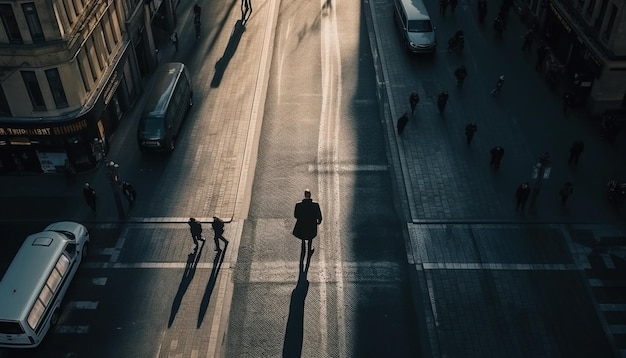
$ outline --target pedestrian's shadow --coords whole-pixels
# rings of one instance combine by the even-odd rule
[[[197,328],[200,328],[209,305],[209,304],[213,289],[214,289],[219,271],[224,260],[225,255],[229,242],[225,239],[221,238],[225,243],[224,249],[217,252],[214,259],[213,264],[212,270],[203,296],[201,302],[197,322]]]
[[[211,87],[215,88],[219,87],[225,71],[237,48],[240,41],[242,35],[245,30],[245,26],[241,20],[237,20],[234,26],[229,42],[226,47],[223,56],[219,59],[215,65],[215,73],[213,78],[211,82]]]
[[[282,358],[301,357],[303,342],[304,308],[309,286],[309,282],[307,276],[310,265],[311,257],[310,253],[307,257],[305,246],[302,245],[300,258],[298,279],[296,287],[293,289],[290,302],[290,309],[286,327]]]
[[[180,307],[183,298],[195,274],[197,263],[199,262],[202,250],[204,246],[204,241],[200,241],[201,245],[196,247],[188,256],[188,258],[182,278],[176,295],[173,302],[169,319],[168,324],[168,329],[172,325],[176,315]]]

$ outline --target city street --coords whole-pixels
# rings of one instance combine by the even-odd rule
[[[176,53],[171,45],[160,49],[161,62],[180,61],[189,66],[194,85],[194,102],[172,155],[141,155],[134,136],[142,101],[126,117],[114,135],[108,158],[120,164],[120,176],[138,188],[138,201],[132,209],[123,201],[120,213],[103,166],[67,185],[63,176],[0,176],[0,224],[6,243],[0,254],[0,269],[5,270],[24,238],[54,221],[71,220],[86,224],[93,243],[65,298],[61,318],[37,350],[0,350],[0,357],[460,357],[626,357],[625,211],[613,208],[606,198],[606,183],[611,177],[626,178],[623,162],[626,144],[621,136],[613,146],[602,139],[598,125],[575,108],[563,115],[561,99],[563,88],[552,91],[534,68],[536,40],[529,55],[520,50],[525,29],[512,10],[502,41],[495,40],[490,21],[478,25],[475,2],[461,1],[455,12],[440,16],[436,0],[425,0],[438,35],[439,48],[434,55],[410,56],[404,50],[392,16],[391,0],[355,2],[264,0],[255,3],[244,28],[240,25],[240,2],[199,2],[203,9],[202,37],[194,39],[190,3],[181,3],[177,10],[180,47]],[[292,236],[294,207],[308,187],[324,213],[313,256],[301,256],[300,241]],[[515,210],[515,189],[525,181],[540,192],[523,213]],[[417,91],[421,99],[402,136],[396,135],[396,121],[409,107],[410,92]],[[215,251],[210,224],[214,215],[227,221],[222,251]],[[98,193],[98,215],[90,214],[81,193],[83,182],[90,182]],[[461,27],[465,33],[465,49],[460,55],[446,52],[447,39]],[[539,181],[531,177],[540,153],[550,152],[550,175]],[[187,221],[192,216],[203,223],[205,242],[194,248]],[[586,143],[578,167],[568,166],[569,147],[578,138]],[[489,150],[498,144],[506,150],[499,170],[489,167]],[[462,89],[455,88],[454,70],[463,63],[470,72]],[[563,206],[558,191],[567,180],[573,183],[574,192]],[[473,141],[467,146],[463,128],[473,120],[479,126]],[[451,94],[443,115],[436,108],[437,95],[444,90]],[[506,79],[500,96],[489,94],[500,74]],[[500,4],[491,0],[488,21]]]

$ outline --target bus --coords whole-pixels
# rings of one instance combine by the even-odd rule
[[[38,346],[50,328],[58,322],[61,302],[80,263],[86,257],[89,234],[85,226],[74,222],[65,221],[51,224],[41,232],[28,236],[0,281],[0,347],[15,348],[33,348]]]

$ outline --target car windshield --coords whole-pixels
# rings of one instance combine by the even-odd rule
[[[431,32],[433,31],[431,23],[429,20],[412,20],[408,21],[408,31],[411,32]]]
[[[144,117],[141,123],[139,130],[142,135],[148,137],[161,137],[165,130],[164,126],[164,122],[163,118],[157,117]]]

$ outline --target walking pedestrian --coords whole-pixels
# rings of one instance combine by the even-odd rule
[[[569,197],[573,192],[573,185],[571,182],[567,182],[563,184],[559,193],[561,198],[561,206],[565,205],[566,202]]]
[[[543,45],[536,49],[537,59],[535,66],[535,70],[538,71],[542,71],[545,59],[548,54],[549,50],[549,47]]]
[[[516,211],[520,210],[522,213],[524,210],[525,206],[530,194],[530,189],[529,184],[526,182],[520,185],[517,189],[515,193],[516,203]]]
[[[196,220],[196,219],[192,217],[192,218],[189,219],[188,224],[190,228],[191,236],[197,250],[199,240],[204,242],[204,240],[201,235],[203,230],[202,227],[201,223]]]
[[[76,171],[74,167],[68,158],[66,158],[64,162],[64,168],[66,175],[67,186],[68,185],[72,185],[75,181],[76,175]]]
[[[220,217],[214,216],[213,218],[212,227],[214,234],[215,251],[217,252],[221,251],[220,243],[219,240],[224,240],[227,246],[228,242],[223,236],[225,230],[224,229],[224,221],[219,218]]]
[[[504,149],[500,146],[494,146],[490,151],[491,158],[490,162],[490,166],[498,170],[500,166],[502,158],[504,154]]]
[[[137,194],[135,188],[129,183],[125,181],[123,182],[122,183],[122,192],[125,197],[129,203],[129,206],[133,208],[134,204]]]
[[[175,31],[171,34],[170,38],[175,48],[175,52],[179,51],[178,50],[178,36],[176,31]]]
[[[398,135],[401,135],[403,132],[408,122],[409,118],[407,113],[405,111],[404,113],[397,121],[397,131]]]
[[[572,95],[568,92],[565,92],[563,95],[562,100],[563,98],[563,114],[566,115],[567,115],[568,108],[571,104]]]
[[[97,197],[95,189],[92,188],[89,183],[85,183],[83,190],[83,195],[87,204],[91,209],[93,214],[95,215],[96,213],[96,207]]]
[[[533,36],[534,38],[534,33],[533,29],[529,29],[527,33],[525,35],[523,40],[522,51],[527,52],[531,51]]]
[[[440,5],[440,13],[441,15],[445,15],[446,10],[449,3],[449,0],[441,0],[439,1]]]
[[[465,66],[463,65],[462,65],[455,70],[455,75],[457,83],[457,87],[460,88],[462,88],[464,81],[467,76],[467,70]]]
[[[444,112],[449,96],[447,91],[444,91],[439,94],[437,102],[438,107],[441,114]]]
[[[297,219],[292,234],[296,237],[301,240],[302,247],[302,251],[305,252],[305,241],[308,245],[308,250],[310,256],[315,252],[312,243],[313,239],[317,236],[318,225],[320,225],[322,221],[322,216],[319,204],[313,201],[311,197],[311,193],[309,189],[304,190],[304,199],[295,205],[294,212],[294,217]]]
[[[485,23],[484,22],[487,12],[488,8],[487,1],[485,0],[479,0],[478,2],[478,6],[479,22],[481,25]]]
[[[579,158],[584,149],[584,142],[581,140],[576,140],[572,145],[570,148],[570,154],[568,160],[568,164],[571,165],[577,166],[578,164]]]
[[[498,78],[495,88],[491,90],[491,94],[494,95],[498,95],[501,93],[501,89],[503,85],[504,81],[504,76],[502,75]]]
[[[465,130],[466,141],[467,145],[470,145],[474,135],[477,130],[477,126],[475,122],[471,122],[466,125]]]
[[[201,8],[196,0],[194,7],[193,6],[194,17],[196,18],[200,18],[201,14]]]
[[[504,24],[502,19],[498,16],[494,19],[494,23],[493,26],[495,31],[495,35],[496,39],[502,39],[503,37]]]
[[[410,95],[410,96],[409,100],[412,113],[413,116],[416,107],[420,100],[420,98],[417,92],[412,92]]]
[[[450,5],[451,9],[451,12],[454,13],[455,9],[456,8],[458,4],[458,0],[449,0]]]

